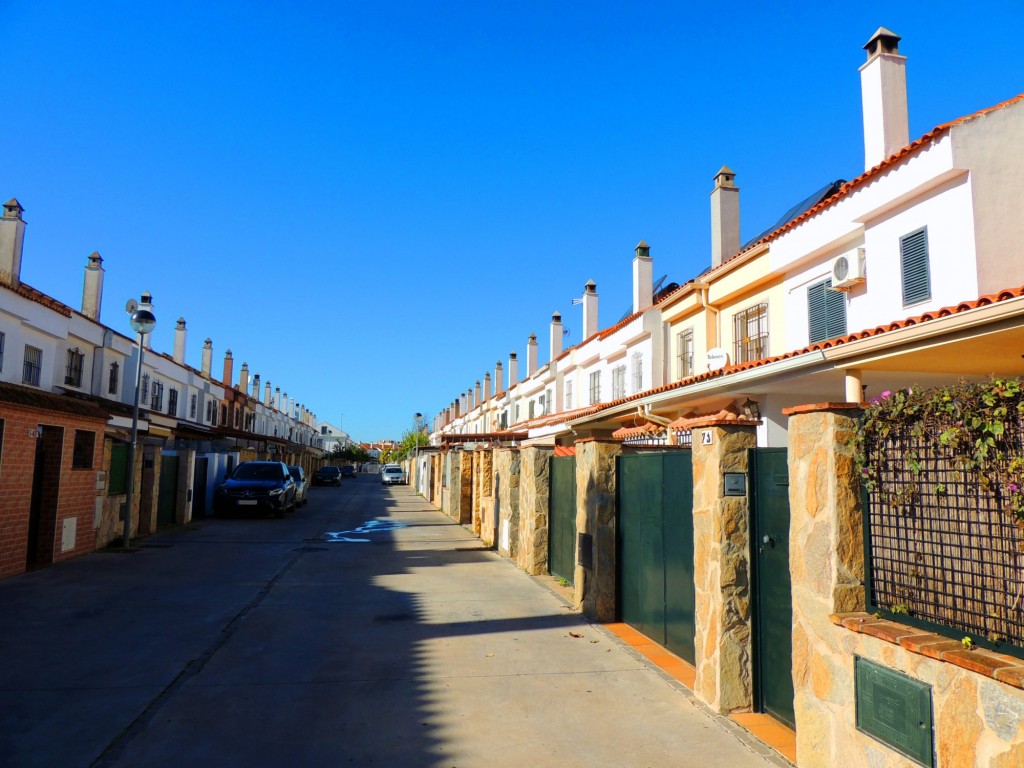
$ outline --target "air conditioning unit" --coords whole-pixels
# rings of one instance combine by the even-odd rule
[[[831,266],[832,289],[847,289],[865,281],[865,248],[856,248],[832,259]]]

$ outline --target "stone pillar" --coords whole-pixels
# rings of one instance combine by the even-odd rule
[[[748,472],[748,449],[756,447],[755,427],[751,424],[737,425],[736,420],[709,418],[693,426],[692,464],[694,488],[693,509],[696,637],[695,642],[696,674],[694,692],[700,700],[719,712],[749,711],[753,702],[752,691],[748,497],[725,497],[724,492],[724,472]]]
[[[617,441],[606,441],[590,438],[576,442],[576,521],[578,534],[591,536],[590,568],[577,561],[574,573],[575,605],[594,621],[615,621],[617,608],[616,533],[616,459],[622,452],[622,444]]]
[[[494,516],[493,477],[493,451],[489,448],[481,448],[474,451],[474,503],[474,511],[473,524],[474,531],[487,546],[495,546],[496,521]]]
[[[519,547],[519,510],[520,460],[519,449],[500,448],[493,451],[494,492],[495,504],[498,515],[497,528],[498,532],[497,551],[504,556],[515,560]]]
[[[549,506],[550,492],[550,460],[554,450],[546,447],[528,447],[520,449],[519,494],[519,512],[518,551],[513,556],[517,565],[531,575],[547,574],[548,565]]]
[[[452,519],[461,524],[465,525],[472,522],[471,494],[472,469],[473,453],[463,450],[449,451],[450,473],[448,492],[448,508],[447,512]]]
[[[864,556],[860,480],[855,461],[855,440],[859,406],[828,404],[821,406],[801,406],[783,411],[789,418],[790,559],[793,609],[793,678],[798,760],[801,766],[827,766],[847,762],[849,747],[860,753],[851,724],[855,721],[853,668],[849,650],[842,645],[852,634],[830,622],[829,615],[864,610]],[[844,730],[852,732],[845,738],[841,735]]]

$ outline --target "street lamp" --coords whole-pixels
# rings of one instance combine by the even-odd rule
[[[422,428],[421,423],[423,419],[423,415],[418,412],[414,414],[415,431],[414,429],[415,449],[415,456],[414,463],[416,482],[416,490],[420,491],[420,469],[418,461],[420,434]]]
[[[143,337],[152,332],[156,324],[156,319],[152,309],[152,295],[148,292],[144,292],[139,303],[131,299],[125,309],[130,315],[130,325],[137,335],[136,340],[138,355],[135,383],[133,413],[128,462],[128,473],[126,495],[126,506],[123,524],[123,549],[129,549],[130,541],[135,468],[141,377],[144,350]]]

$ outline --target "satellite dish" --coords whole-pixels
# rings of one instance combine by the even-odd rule
[[[138,302],[134,299],[129,299],[126,304],[125,309],[126,313],[133,314],[137,310],[138,306]]]

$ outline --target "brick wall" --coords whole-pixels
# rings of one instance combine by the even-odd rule
[[[44,504],[39,533],[36,561],[38,565],[64,560],[92,551],[95,546],[94,518],[96,477],[102,461],[104,420],[5,403],[0,406],[0,418],[3,422],[3,441],[0,453],[0,578],[25,572],[28,555],[29,526],[38,431],[40,426],[57,428],[43,430],[44,439],[55,448],[59,456],[59,472],[44,479],[42,490]],[[76,429],[94,433],[92,466],[80,469],[73,467],[75,436]],[[72,518],[76,520],[74,546],[62,553],[61,546],[64,521]]]

